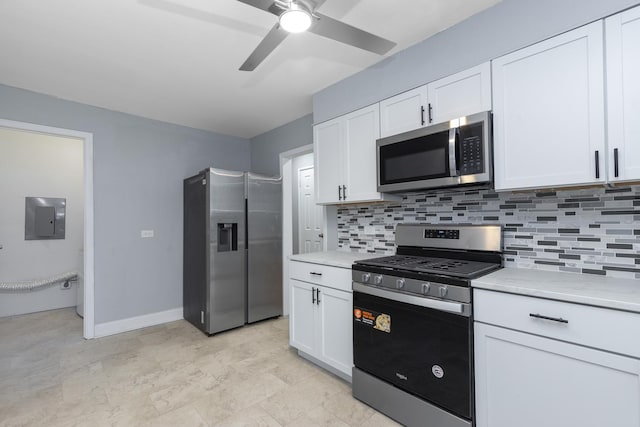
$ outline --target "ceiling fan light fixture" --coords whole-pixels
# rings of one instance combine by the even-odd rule
[[[292,33],[300,33],[305,31],[310,28],[312,21],[311,13],[303,7],[296,3],[292,2],[289,8],[279,16],[279,22],[281,27],[286,31]]]

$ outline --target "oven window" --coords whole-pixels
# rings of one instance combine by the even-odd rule
[[[356,367],[461,417],[471,419],[471,360],[471,320],[466,317],[418,306],[392,301],[354,291],[353,296],[354,313],[353,317],[354,363]]]
[[[423,180],[449,176],[448,146],[449,140],[448,130],[416,138],[406,141],[389,144],[380,147],[380,185]]]

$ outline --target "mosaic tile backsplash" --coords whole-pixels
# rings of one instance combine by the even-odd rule
[[[395,226],[399,223],[468,224],[501,224],[503,228],[503,239],[505,266],[520,267],[593,274],[640,279],[640,185],[624,187],[517,193],[498,193],[491,190],[480,190],[418,194],[414,193],[404,195],[401,201],[394,203],[381,203],[365,205],[345,205],[338,208],[338,250],[374,253],[382,255],[395,253]]]

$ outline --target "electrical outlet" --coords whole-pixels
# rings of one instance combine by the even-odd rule
[[[154,236],[154,230],[141,230],[141,233],[140,231],[141,238],[153,238]]]
[[[66,281],[61,283],[60,288],[63,290],[68,290],[72,288],[70,281]]]

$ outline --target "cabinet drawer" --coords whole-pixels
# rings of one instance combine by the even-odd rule
[[[290,278],[303,281],[328,287],[351,292],[351,269],[335,267],[319,264],[296,261],[290,261]]]
[[[491,324],[525,332],[640,358],[640,341],[636,339],[640,334],[640,314],[558,301],[491,291],[474,289],[474,313],[475,321]]]

